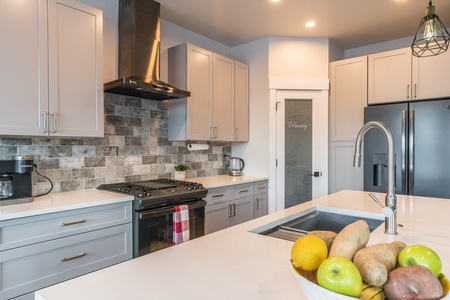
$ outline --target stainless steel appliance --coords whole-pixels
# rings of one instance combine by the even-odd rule
[[[24,203],[33,201],[32,190],[32,181],[31,174],[34,169],[34,156],[22,155],[24,156],[15,156],[8,160],[0,160],[0,205],[4,205]]]
[[[131,96],[156,100],[164,100],[190,96],[190,92],[182,90],[161,81],[160,78],[160,3],[152,0],[119,0],[119,79],[104,84],[104,88],[105,92],[120,94]]]
[[[450,198],[450,106],[450,99],[369,106],[364,111],[364,123],[371,121],[380,121],[387,125],[392,133],[394,140],[395,164],[395,193],[433,197]],[[376,192],[386,192],[387,172],[386,142],[382,132],[377,130],[372,130],[364,136],[364,190]]]
[[[111,184],[101,184],[98,189],[122,193],[134,196],[133,207],[133,256],[137,257],[172,246],[173,236],[173,217],[174,207],[178,205],[185,204],[189,206],[189,220],[190,240],[204,235],[204,221],[206,201],[202,199],[206,196],[208,190],[198,183],[185,181],[180,181],[167,179],[152,180]]]
[[[244,161],[240,158],[236,157],[230,157],[229,155],[225,155],[223,156],[229,159],[229,160],[225,167],[225,169],[229,171],[229,175],[232,176],[240,176],[242,175],[242,171],[245,166],[245,165]]]

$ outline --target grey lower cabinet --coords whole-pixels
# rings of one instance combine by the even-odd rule
[[[205,208],[205,234],[212,233],[253,219],[261,216],[267,214],[267,181],[261,181],[252,183],[235,185],[224,187],[209,189],[206,198],[207,204]]]
[[[1,239],[0,244],[0,299],[18,299],[23,300],[34,299],[34,291],[38,290],[56,283],[66,280],[106,267],[128,260],[132,258],[132,211],[131,202],[126,202],[92,207],[9,220],[0,222]]]
[[[254,214],[255,212],[254,218],[257,218],[268,214],[268,182],[266,181],[260,181],[262,182],[257,182],[255,183],[255,187],[254,194],[255,192],[254,201]]]

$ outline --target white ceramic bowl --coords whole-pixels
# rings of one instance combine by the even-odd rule
[[[334,299],[343,300],[354,300],[358,298],[355,298],[336,293],[321,287],[315,284],[302,276],[298,274],[294,267],[290,263],[291,270],[294,276],[308,300],[336,300]],[[440,299],[444,300],[450,300],[450,292],[444,297]]]
[[[315,284],[302,276],[298,274],[294,267],[290,263],[292,273],[299,284],[303,292],[308,300],[336,300],[334,299],[341,300],[354,300],[358,298],[351,297],[336,293],[321,287],[319,285]]]

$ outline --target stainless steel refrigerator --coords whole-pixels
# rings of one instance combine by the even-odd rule
[[[380,121],[386,124],[393,134],[395,154],[395,178],[396,194],[402,194],[446,198],[450,198],[450,99],[430,100],[426,101],[370,106],[364,109],[364,121]],[[386,192],[387,174],[386,141],[382,132],[376,129],[372,129],[364,136],[364,190],[376,192]]]

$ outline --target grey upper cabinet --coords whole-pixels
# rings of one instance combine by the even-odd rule
[[[168,128],[169,140],[199,140],[206,141],[210,140],[221,141],[248,140],[248,68],[242,68],[241,64],[231,59],[190,44],[182,44],[168,49],[169,61],[169,83],[192,92],[190,97],[172,100],[168,102],[169,114],[169,121]],[[234,126],[236,121],[239,125],[240,131]],[[238,110],[240,114],[236,115]]]
[[[0,2],[0,25],[2,29],[2,44],[9,46],[0,48],[0,62],[2,69],[0,76],[0,84],[4,105],[0,111],[0,134],[5,135],[56,136],[103,136],[103,105],[102,42],[102,12],[98,10],[72,0],[29,0],[26,5],[17,0],[5,0]]]

